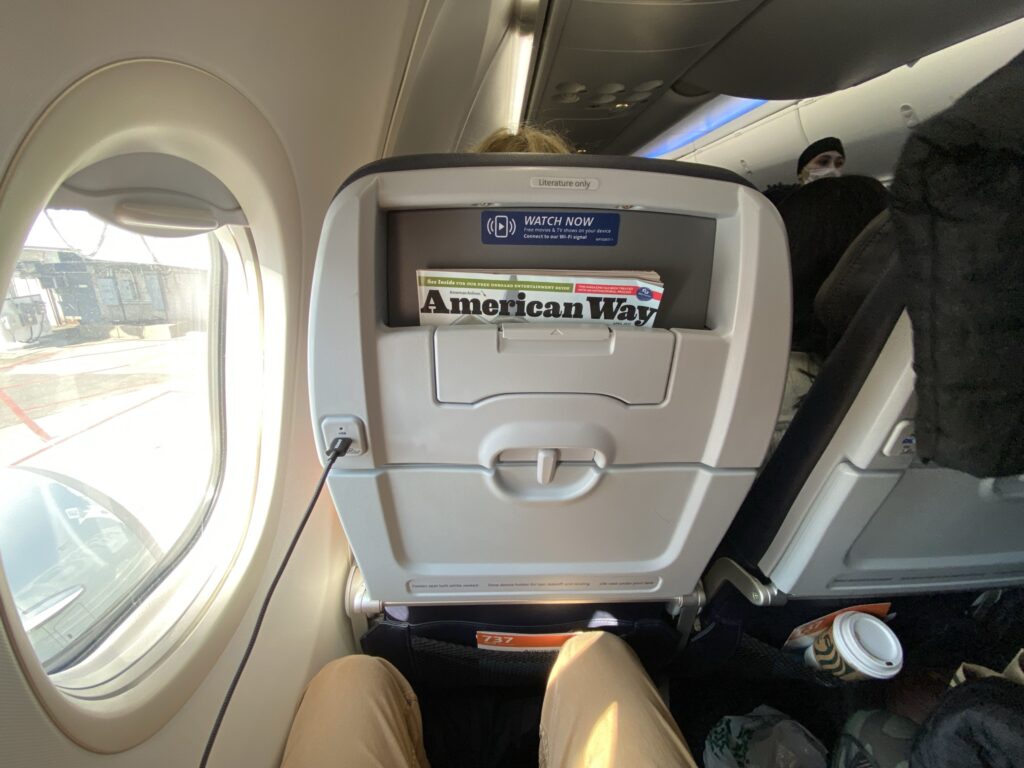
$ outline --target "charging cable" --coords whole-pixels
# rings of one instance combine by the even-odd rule
[[[242,675],[253,650],[272,597],[294,550],[318,500],[329,473],[337,459],[346,455],[352,444],[351,438],[336,438],[330,444],[327,454],[327,461],[312,498],[302,518],[264,599],[246,649],[230,684],[210,734],[198,768],[206,768],[215,742],[227,710]]]

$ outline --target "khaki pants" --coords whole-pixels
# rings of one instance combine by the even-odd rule
[[[676,724],[632,650],[620,639],[605,632],[588,632],[571,639],[562,647],[548,680],[542,711],[539,765],[543,768],[596,768],[620,766],[631,768],[695,768],[695,763]],[[379,658],[355,655],[330,662],[311,682],[300,705],[285,750],[282,768],[377,768],[427,767],[418,701],[410,685],[390,663]]]

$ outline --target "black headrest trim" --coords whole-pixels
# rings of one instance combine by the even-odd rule
[[[375,161],[365,165],[353,172],[338,189],[338,193],[357,180],[370,175],[403,171],[473,167],[536,167],[566,169],[580,169],[597,168],[667,174],[719,181],[736,184],[755,189],[754,185],[733,172],[713,166],[681,162],[625,156],[605,156],[578,154],[521,153],[448,153],[398,156]]]

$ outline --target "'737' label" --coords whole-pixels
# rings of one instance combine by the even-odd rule
[[[490,650],[513,652],[541,652],[548,651],[555,652],[559,650],[563,644],[581,632],[536,634],[476,631],[476,637],[477,647]]]

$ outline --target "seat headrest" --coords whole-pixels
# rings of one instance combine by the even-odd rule
[[[893,187],[893,216],[908,310],[913,324],[918,403],[916,429],[918,456],[979,477],[1024,474],[1024,294],[1024,98],[1024,58],[1022,54],[971,90],[946,111],[920,125],[908,139],[897,166]]]
[[[849,245],[870,221],[888,206],[888,191],[874,178],[854,175],[838,178],[825,178],[802,186],[779,203],[778,209],[786,225],[790,248],[790,259],[793,290],[793,318],[792,349],[819,354],[822,350],[821,330],[816,324],[813,304],[818,291]]]
[[[870,221],[846,250],[819,290],[814,300],[814,312],[826,335],[826,353],[832,350],[869,294],[896,259],[896,243],[889,211],[885,210]]]

